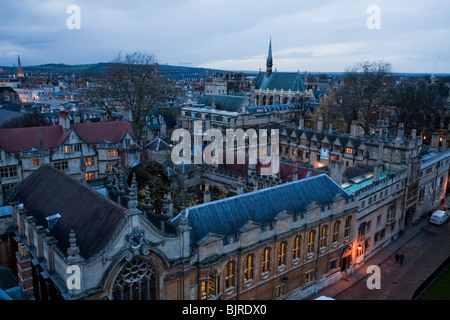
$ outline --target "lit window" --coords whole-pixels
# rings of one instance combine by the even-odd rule
[[[286,242],[284,241],[279,245],[278,252],[278,266],[280,266],[285,265],[286,259],[285,260],[286,254]]]
[[[327,236],[328,226],[323,226],[321,231],[320,244],[320,248],[324,248],[326,245]]]
[[[250,254],[246,257],[244,267],[244,280],[247,281],[252,280],[253,278],[253,260],[254,262],[253,256],[254,255]]]
[[[40,159],[33,159],[32,163],[33,161],[33,167],[35,168],[40,166]]]
[[[86,181],[96,180],[95,179],[95,172],[90,172],[85,174]]]
[[[201,292],[201,300],[206,300],[207,298],[207,285],[206,287],[207,282],[206,281],[202,281],[200,284]]]
[[[263,252],[262,259],[262,266],[261,271],[262,273],[269,272],[270,256],[270,249],[267,247],[266,247]]]
[[[299,235],[295,238],[294,242],[293,257],[294,261],[296,259],[300,259],[300,250],[301,236]]]
[[[95,165],[95,162],[93,157],[88,157],[84,158],[85,165],[86,167],[90,167]]]
[[[353,154],[353,149],[351,148],[346,148],[346,153]]]
[[[108,153],[108,157],[111,158],[116,157],[117,155],[117,150],[109,150]]]
[[[234,262],[230,261],[227,265],[226,267],[225,274],[225,285],[227,289],[230,288],[234,287]]]
[[[314,245],[315,231],[313,230],[311,231],[310,231],[308,239],[307,252],[308,253],[313,253],[314,251]]]
[[[65,145],[64,148],[65,153],[70,153],[71,151],[71,146],[69,145]]]

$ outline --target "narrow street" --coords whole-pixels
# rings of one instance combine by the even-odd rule
[[[312,299],[322,295],[331,297],[337,300],[411,300],[415,290],[450,256],[450,225],[448,221],[443,226],[436,226],[423,221],[420,226],[412,227],[406,227],[404,235],[367,260],[363,266],[352,275],[339,281],[310,298]],[[366,284],[366,280],[370,275],[365,272],[370,265],[379,265],[381,273],[381,289],[369,289]],[[403,267],[394,260],[396,252],[403,253],[405,257]],[[400,239],[404,237],[408,237],[408,232],[410,239]]]

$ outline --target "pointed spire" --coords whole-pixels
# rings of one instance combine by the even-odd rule
[[[268,79],[272,73],[273,62],[272,53],[272,49],[271,36],[270,38],[269,49],[268,54],[266,66],[266,76]]]
[[[179,219],[179,225],[182,226],[187,226],[188,222],[188,220],[186,214],[186,207],[183,205],[182,204],[181,211],[181,215]]]
[[[144,209],[147,211],[151,211],[153,207],[152,206],[152,200],[150,194],[149,186],[147,184],[145,187],[145,204]]]
[[[17,75],[18,78],[23,78],[25,76],[24,73],[24,72],[21,65],[20,55],[18,55],[18,60]]]
[[[129,194],[128,209],[132,209],[137,208],[138,202],[138,189],[136,179],[136,175],[137,174],[133,173],[132,182],[130,187]]]

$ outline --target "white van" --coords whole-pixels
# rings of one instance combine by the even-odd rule
[[[448,220],[449,216],[443,211],[441,210],[437,210],[431,215],[430,219],[430,223],[436,224],[437,225],[441,225]]]

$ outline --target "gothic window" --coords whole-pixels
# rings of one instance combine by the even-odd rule
[[[253,270],[254,256],[253,254],[249,254],[246,258],[245,260],[244,269],[244,281],[248,281],[253,280]]]
[[[262,259],[261,272],[264,273],[269,272],[270,258],[270,248],[268,247],[266,247],[263,252]]]
[[[286,242],[284,241],[279,245],[278,252],[278,266],[282,266],[286,264]]]
[[[328,226],[323,226],[321,230],[320,241],[320,248],[322,248],[326,247],[327,236],[328,230]]]
[[[211,299],[212,298],[216,295],[219,290],[217,286],[217,282],[218,278],[217,273],[216,271],[211,271],[208,276],[208,277],[207,281],[202,281],[200,284],[200,294],[201,300]]]
[[[231,261],[227,263],[225,271],[225,289],[229,289],[234,287],[235,271],[235,263],[232,261]]]
[[[344,237],[349,237],[350,235],[350,228],[351,220],[351,216],[350,216],[346,218],[344,232]]]
[[[115,281],[112,294],[113,296],[113,300],[156,300],[156,277],[154,269],[148,261],[140,258],[136,258],[125,265]]]
[[[335,222],[333,230],[333,237],[332,241],[335,242],[339,242],[339,232],[340,222],[339,220]]]
[[[310,231],[308,239],[307,252],[309,254],[314,252],[314,242],[315,234],[315,230],[311,230],[313,231]]]
[[[300,250],[301,236],[299,235],[297,236],[296,236],[294,240],[293,253],[293,260],[300,259]]]

